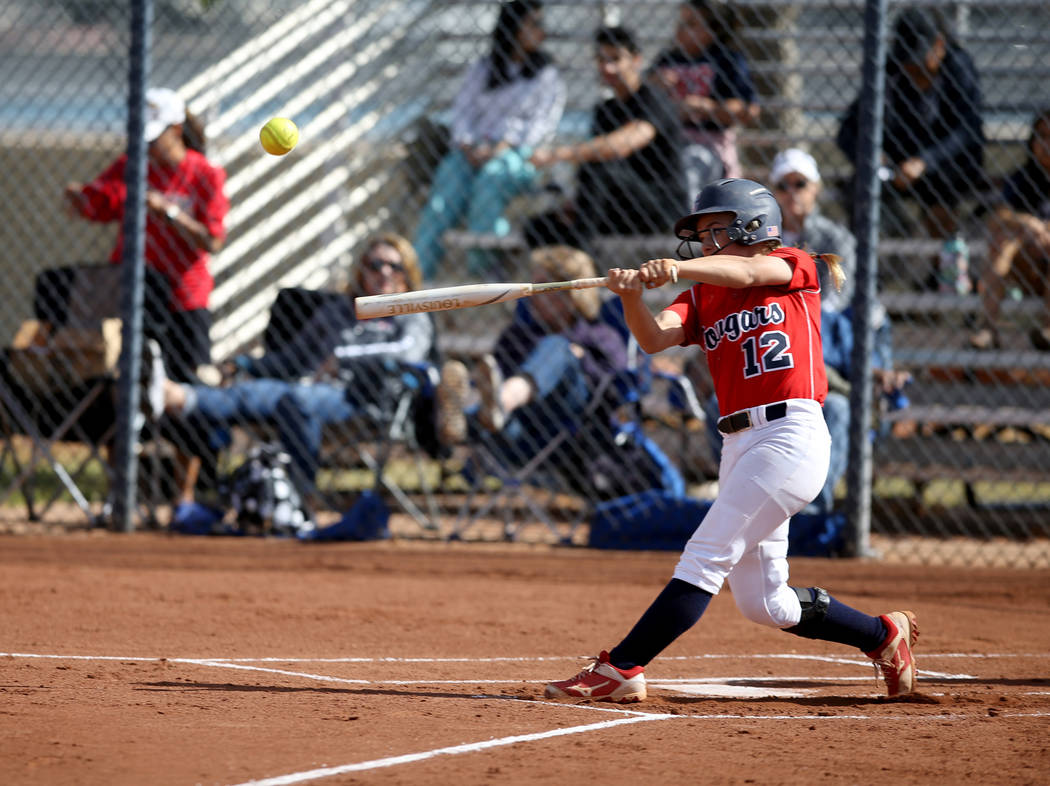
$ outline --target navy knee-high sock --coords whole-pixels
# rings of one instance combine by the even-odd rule
[[[629,669],[638,665],[645,666],[679,636],[691,627],[700,619],[713,595],[689,583],[675,578],[670,581],[624,639],[610,651],[610,662],[618,668]]]
[[[804,637],[840,643],[856,647],[866,653],[873,651],[882,643],[888,633],[881,619],[863,613],[844,604],[829,596],[829,602],[826,614],[823,619],[804,620],[797,625],[784,630],[790,633]]]

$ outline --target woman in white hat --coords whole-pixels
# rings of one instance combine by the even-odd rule
[[[168,368],[177,379],[193,380],[197,366],[210,363],[210,338],[211,316],[207,306],[214,282],[208,266],[210,255],[221,249],[226,235],[224,223],[230,205],[224,191],[226,172],[205,158],[203,126],[173,89],[153,87],[146,92],[146,118],[144,136],[149,145],[146,201],[147,209],[145,260],[148,266],[160,272],[171,287],[166,343]],[[123,219],[127,194],[125,182],[126,154],[121,155],[90,183],[71,182],[64,188],[70,212],[89,221],[118,222]],[[119,233],[109,261],[119,264],[123,251],[123,236]]]

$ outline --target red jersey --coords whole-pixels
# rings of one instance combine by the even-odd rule
[[[722,416],[748,408],[795,398],[812,399],[823,404],[828,391],[821,341],[820,286],[815,262],[809,254],[797,248],[782,247],[769,254],[784,259],[794,271],[790,282],[783,285],[737,288],[697,284],[682,294],[667,308],[681,317],[686,335],[682,345],[699,344],[706,354]]]
[[[145,258],[148,265],[165,275],[172,288],[172,310],[180,311],[206,308],[214,283],[208,267],[208,253],[189,243],[163,216],[157,217],[147,210],[145,246]],[[148,188],[159,192],[205,226],[214,237],[225,238],[224,221],[230,205],[224,193],[225,170],[213,165],[201,154],[188,149],[184,160],[175,169],[164,167],[151,160],[148,167],[147,180]],[[103,222],[123,220],[126,197],[125,173],[127,154],[121,156],[82,191],[86,197],[82,214],[86,219]],[[109,261],[120,263],[123,251],[123,236],[121,232]]]

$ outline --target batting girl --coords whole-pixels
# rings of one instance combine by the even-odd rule
[[[820,335],[820,288],[815,260],[802,250],[780,245],[781,211],[772,193],[758,182],[726,178],[707,185],[697,197],[693,213],[676,222],[680,260],[649,260],[638,270],[610,269],[607,287],[621,297],[629,327],[643,349],[651,354],[678,345],[699,344],[706,353],[720,408],[719,429],[724,437],[717,499],[686,546],[671,580],[625,638],[574,678],[546,685],[546,697],[632,702],[646,698],[644,666],[697,622],[727,579],[738,607],[748,619],[801,636],[843,643],[863,650],[880,667],[890,697],[914,692],[915,669],[911,648],[918,634],[914,613],[903,610],[873,617],[842,604],[821,588],[795,588],[788,585],[788,521],[820,491],[828,470],[830,439],[820,408],[827,392]],[[642,291],[680,278],[698,282],[654,318],[642,302]],[[843,279],[837,258],[827,260],[836,285]]]

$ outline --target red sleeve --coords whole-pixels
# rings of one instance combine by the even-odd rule
[[[792,279],[783,287],[789,291],[815,289],[819,289],[819,278],[815,262],[811,256],[803,250],[792,247],[782,247],[770,252],[770,256],[782,258],[792,267],[793,272]]]
[[[226,174],[223,168],[205,163],[201,171],[201,214],[197,217],[204,225],[211,236],[220,239],[224,239],[226,234],[224,223],[230,207],[228,199],[225,193],[225,184]]]
[[[700,293],[700,284],[696,284],[683,292],[664,310],[676,313],[681,319],[685,337],[680,346],[687,346],[695,344],[702,344],[702,323],[700,317],[699,301]]]
[[[93,181],[85,186],[82,191],[84,198],[81,202],[81,215],[88,220],[106,222],[117,220],[123,216],[126,195],[125,172],[127,157],[123,154]]]

